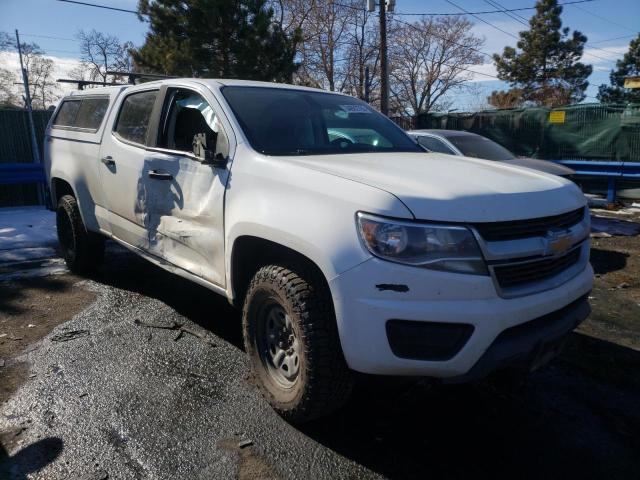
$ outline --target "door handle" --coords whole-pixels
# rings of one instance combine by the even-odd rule
[[[107,166],[115,166],[115,161],[112,156],[106,156],[101,158],[101,162]]]
[[[174,176],[169,173],[163,171],[155,170],[150,170],[148,173],[149,178],[155,179],[158,180],[172,180]]]

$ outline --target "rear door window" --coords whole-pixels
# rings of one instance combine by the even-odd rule
[[[89,98],[84,100],[83,98],[75,120],[75,127],[80,128],[94,130],[98,130],[106,113],[109,103],[109,98]]]
[[[128,95],[124,100],[122,104],[114,131],[119,137],[127,141],[142,145],[146,144],[148,130],[151,116],[158,91],[145,91]]]
[[[80,97],[63,101],[53,122],[54,127],[69,129],[75,129],[90,130],[94,132],[99,129],[107,111],[109,104],[109,97],[94,97],[84,98]]]
[[[81,104],[81,100],[65,100],[60,107],[56,116],[53,122],[53,125],[56,126],[73,127],[75,124],[75,120]]]

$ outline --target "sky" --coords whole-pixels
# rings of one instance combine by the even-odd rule
[[[147,24],[138,20],[134,14],[95,8],[52,0],[0,0],[0,31],[12,33],[18,28],[22,41],[38,43],[58,63],[57,76],[65,77],[78,57],[78,45],[74,37],[80,29],[89,30],[93,29],[114,35],[123,41],[131,41],[137,46],[144,42]],[[599,84],[608,83],[609,72],[628,47],[629,42],[640,30],[640,0],[595,0],[587,3],[565,6],[562,15],[563,25],[580,31],[588,37],[583,62],[592,64],[594,72],[589,79],[590,84],[585,101],[596,101],[595,97]],[[514,46],[517,40],[508,34],[516,35],[526,27],[503,13],[497,13],[479,16],[484,20],[499,28],[501,31],[472,17],[467,17],[474,23],[473,32],[486,39],[482,51],[488,54],[500,53],[507,44]],[[461,11],[455,5],[469,11],[496,10],[485,0],[453,0],[454,5],[446,0],[396,0],[396,13],[456,13]],[[463,110],[478,109],[492,90],[507,88],[506,84],[489,76],[478,74],[474,76],[468,92],[461,92],[451,97],[454,109]],[[89,2],[121,8],[135,10],[138,0],[84,0]],[[506,8],[532,7],[536,0],[497,0]],[[485,57],[487,64],[471,67],[474,71],[495,76],[495,69],[490,59]],[[7,68],[17,63],[16,55],[6,54],[0,55],[0,60]],[[533,11],[526,10],[517,13],[528,20]],[[401,20],[409,21],[417,17],[405,16]]]

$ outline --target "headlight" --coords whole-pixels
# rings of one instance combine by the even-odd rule
[[[383,259],[412,266],[462,273],[484,275],[488,274],[486,267],[477,243],[472,233],[468,228],[461,226],[433,225],[416,223],[386,219],[363,213],[358,213],[357,218],[359,232],[364,244],[372,254]]]

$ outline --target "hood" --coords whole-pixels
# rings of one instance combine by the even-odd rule
[[[520,166],[559,176],[567,176],[574,175],[575,171],[568,167],[546,160],[523,157],[505,161],[502,163],[518,166]]]
[[[571,182],[556,176],[497,162],[433,153],[364,153],[360,154],[278,157],[285,161],[375,187],[391,193],[403,202],[417,219],[453,222],[478,222],[503,221],[541,217],[560,214],[585,205],[585,198],[580,190]]]

